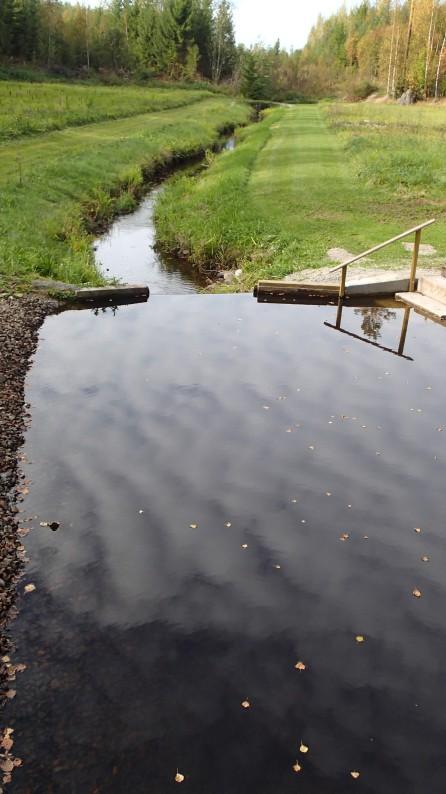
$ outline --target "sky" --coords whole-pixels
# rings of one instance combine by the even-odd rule
[[[340,9],[343,0],[278,0],[234,0],[233,4],[237,41],[249,45],[261,42],[267,45],[273,44],[279,38],[283,47],[287,49],[298,49],[304,46],[311,28],[316,23],[319,13],[326,17]],[[349,8],[355,5],[355,0],[347,0],[345,4]]]
[[[232,0],[237,42],[250,46],[259,42],[268,45],[272,45],[279,39],[284,49],[300,49],[305,45],[310,31],[320,14],[326,17],[335,12],[343,5],[343,0]],[[94,6],[100,5],[101,0],[80,0],[87,5]],[[350,8],[357,4],[360,0],[344,0],[345,7]],[[68,0],[68,2],[75,3],[79,0]]]

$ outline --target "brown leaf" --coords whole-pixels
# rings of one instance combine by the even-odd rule
[[[421,528],[417,527],[418,528],[414,528],[415,533],[420,534],[422,532]]]
[[[302,661],[298,661],[295,666],[295,669],[302,671],[306,670],[306,666]]]
[[[342,533],[340,537],[340,541],[344,542],[348,540],[349,538],[349,534],[347,533]]]
[[[12,771],[14,767],[13,761],[10,758],[0,759],[0,769],[5,772],[8,773]]]
[[[198,525],[196,523],[192,523],[188,526],[193,529],[197,529],[198,527]]]
[[[24,589],[25,593],[30,593],[36,590],[36,586],[34,584],[30,583],[30,584],[25,585]]]
[[[248,700],[244,700],[241,704],[241,706],[245,709],[249,709],[251,706],[250,702]]]
[[[185,777],[185,776],[178,771],[178,768],[175,777],[175,782],[177,783],[181,783],[184,781]]]
[[[350,773],[352,778],[354,779],[358,779],[360,776],[360,772],[356,771],[351,771]]]
[[[425,555],[423,556],[422,556],[421,560],[424,562],[428,562],[430,558],[426,555]]]
[[[300,752],[304,754],[308,753],[309,749],[308,745],[307,747],[302,741],[299,749],[300,751]]]
[[[412,592],[413,596],[416,598],[421,598],[422,594],[420,590],[417,588],[415,588]]]

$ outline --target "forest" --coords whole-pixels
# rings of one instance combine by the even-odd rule
[[[253,98],[287,100],[341,96],[354,100],[364,98],[375,90],[396,98],[410,87],[419,98],[443,96],[446,92],[446,2],[442,0],[363,0],[349,12],[343,7],[331,17],[317,20],[304,49],[285,51],[278,40],[273,46],[237,44],[230,0],[113,0],[96,7],[63,3],[58,0],[0,0],[0,69],[8,73],[25,65],[39,67],[62,77],[84,77],[99,76],[101,80],[161,78],[165,80],[193,82],[203,80],[226,86],[235,93],[239,92]]]

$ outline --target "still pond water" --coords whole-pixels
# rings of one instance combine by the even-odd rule
[[[17,661],[27,663],[5,717],[15,730],[15,751],[25,762],[15,773],[12,791],[22,794],[131,794],[163,794],[177,789],[194,794],[345,794],[442,794],[446,786],[446,693],[444,663],[446,651],[445,386],[445,329],[412,315],[405,349],[412,362],[351,339],[324,325],[334,321],[335,307],[262,305],[247,296],[191,296],[154,296],[147,304],[100,312],[78,311],[47,319],[27,388],[34,418],[25,443],[31,488],[25,502],[26,515],[35,516],[26,544],[30,560],[25,581],[36,585],[36,591],[21,598],[21,612],[13,627]],[[397,348],[403,312],[345,310],[343,326]],[[62,524],[56,533],[38,524],[56,520]],[[186,777],[180,785],[174,781],[177,770]]]

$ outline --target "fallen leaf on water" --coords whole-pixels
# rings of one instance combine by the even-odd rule
[[[250,708],[251,705],[249,701],[247,700],[246,700],[242,702],[241,705],[244,709],[246,709]]]
[[[299,773],[302,769],[302,768],[298,761],[296,761],[296,763],[292,766],[294,772]]]
[[[177,772],[175,776],[175,782],[180,783],[181,783],[184,781],[185,777],[183,774],[181,774],[177,769]]]
[[[357,643],[363,643],[365,641],[365,637],[362,635],[357,635],[356,638],[355,637]]]
[[[281,566],[278,564],[277,563],[274,567],[278,570],[281,569]]]
[[[428,562],[430,558],[429,557],[425,555],[420,559],[424,562]]]
[[[295,669],[302,671],[306,670],[306,666],[302,661],[298,661],[296,665],[295,664]]]
[[[26,593],[30,593],[36,590],[36,586],[34,584],[30,583],[30,584],[25,585],[24,590]]]
[[[14,767],[13,761],[9,758],[5,758],[7,759],[2,759],[0,762],[0,769],[3,771],[8,773],[12,771]]]
[[[246,544],[242,544],[241,547],[242,549],[246,549],[248,548],[248,544],[244,543]]]
[[[418,528],[414,528],[415,533],[419,534],[422,531],[421,528],[417,527]]]
[[[332,495],[332,493],[327,491],[326,493],[326,497],[327,495],[328,497]]]
[[[232,526],[231,522],[226,522],[225,525],[228,529],[229,528]]]
[[[299,749],[300,751],[300,752],[304,754],[308,753],[309,749],[308,745],[307,747],[302,741]]]
[[[312,445],[311,445],[307,448],[310,450],[314,450],[316,448]]]
[[[197,529],[198,527],[198,525],[194,523],[192,523],[188,526],[193,529]]]
[[[420,590],[417,588],[415,588],[412,592],[413,596],[416,598],[421,598],[422,594]]]
[[[349,534],[347,533],[342,533],[340,537],[340,540],[344,542],[348,540],[349,538]]]
[[[352,778],[354,779],[358,779],[360,777],[360,773],[357,771],[351,771],[350,773]]]

